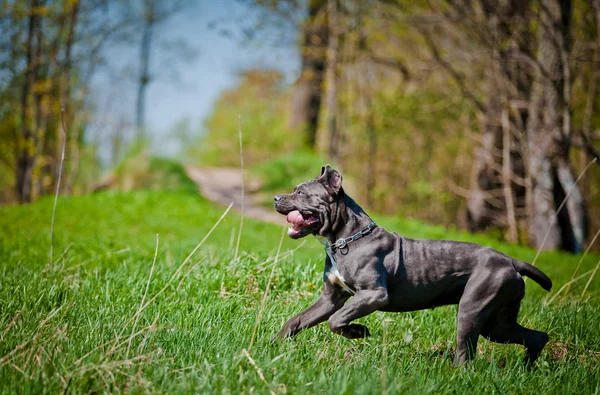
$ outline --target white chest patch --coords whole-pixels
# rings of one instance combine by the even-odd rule
[[[322,236],[315,236],[319,241],[320,243],[324,245],[326,253],[330,259],[332,265],[330,269],[326,274],[327,281],[333,284],[339,285],[343,289],[347,292],[353,295],[356,293],[346,284],[345,280],[341,274],[338,269],[337,263],[334,258],[326,238]]]
[[[348,287],[347,286],[343,277],[336,268],[331,270],[326,274],[327,276],[328,281],[334,284],[338,284],[344,288]]]

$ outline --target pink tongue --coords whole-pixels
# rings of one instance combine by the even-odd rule
[[[302,215],[298,210],[294,210],[289,213],[288,214],[286,218],[287,222],[296,225],[303,224],[305,221]]]

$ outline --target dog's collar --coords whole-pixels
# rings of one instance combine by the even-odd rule
[[[333,255],[336,250],[346,247],[350,243],[362,237],[371,233],[373,229],[378,225],[373,221],[365,228],[353,235],[347,238],[340,239],[331,246],[325,237],[316,235],[316,238],[322,243],[329,258],[332,266],[330,270],[326,272],[327,279],[331,282],[340,285],[344,290],[354,296],[355,292],[346,283],[338,268],[337,263]]]
[[[375,227],[377,227],[376,223],[373,220],[369,225],[350,237],[344,238],[338,240],[333,244],[329,245],[329,243],[323,243],[326,250],[329,249],[332,253],[337,250],[342,249],[351,243],[358,239],[371,233]]]

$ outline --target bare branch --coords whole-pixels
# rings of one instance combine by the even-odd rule
[[[439,51],[432,39],[430,34],[424,28],[417,27],[417,30],[421,33],[433,56],[437,63],[443,67],[454,80],[465,97],[471,101],[482,113],[486,112],[486,106],[479,100],[476,97],[467,86],[464,76],[454,69],[449,62],[445,61]]]

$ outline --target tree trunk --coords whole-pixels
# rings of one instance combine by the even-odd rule
[[[17,144],[16,183],[17,195],[20,203],[24,203],[31,202],[32,198],[33,180],[33,171],[36,159],[38,125],[37,121],[39,117],[37,113],[39,106],[32,107],[30,100],[36,81],[39,60],[37,48],[40,44],[38,40],[40,35],[40,17],[35,10],[40,6],[40,0],[31,0],[30,6],[26,47],[26,62],[25,77],[23,83],[21,95],[21,135]],[[34,108],[36,109],[36,113],[32,115]]]
[[[527,134],[529,157],[529,170],[532,188],[527,200],[531,214],[529,229],[530,240],[538,249],[555,249],[560,248],[574,252],[581,251],[585,235],[586,214],[584,205],[572,172],[568,155],[569,151],[570,126],[568,54],[569,50],[569,34],[571,11],[571,3],[567,0],[541,0],[538,52],[538,67],[532,87]],[[571,189],[574,189],[561,212],[556,211]]]
[[[70,103],[71,97],[70,85],[72,64],[72,50],[80,1],[76,1],[71,7],[69,11],[69,25],[65,47],[65,56],[61,81],[61,105],[64,116],[64,130],[56,134],[61,137],[56,140],[60,142],[57,148],[62,150],[62,139],[67,139],[70,134],[69,145],[70,167],[68,175],[65,182],[65,194],[71,194],[79,165],[79,126],[73,124],[74,117],[72,116]]]
[[[486,106],[485,110],[480,144],[475,149],[470,184],[470,191],[467,203],[467,220],[470,231],[477,231],[484,230],[490,226],[502,226],[503,222],[498,222],[503,219],[504,205],[502,199],[496,196],[498,191],[502,190],[501,160],[502,144],[503,136],[498,115],[502,113],[503,109],[499,94],[492,95]]]
[[[140,73],[138,85],[138,89],[136,111],[136,126],[138,137],[144,137],[145,119],[145,100],[147,88],[150,81],[149,69],[150,57],[155,19],[155,4],[154,0],[146,0],[144,3],[144,25],[141,43],[140,58]]]
[[[327,9],[327,17],[329,29],[329,37],[327,49],[327,67],[326,74],[327,82],[326,99],[328,119],[327,124],[329,138],[328,153],[329,158],[335,163],[339,163],[339,148],[337,121],[338,110],[337,105],[337,82],[338,52],[337,15],[337,0],[328,0]]]
[[[470,230],[474,231],[485,230],[489,225],[507,229],[507,240],[516,241],[518,212],[524,212],[524,170],[521,149],[516,136],[524,134],[524,125],[526,121],[526,112],[519,110],[513,112],[510,104],[512,100],[521,101],[527,98],[530,90],[530,80],[527,69],[519,58],[511,56],[510,52],[518,53],[526,48],[520,48],[523,43],[516,42],[515,36],[524,39],[529,36],[528,28],[519,22],[525,20],[528,2],[520,0],[511,0],[500,3],[486,0],[482,2],[488,39],[491,43],[491,65],[487,74],[487,102],[482,115],[484,120],[481,145],[476,147],[470,182],[470,194],[467,204],[467,219]],[[506,51],[506,45],[512,50]]]
[[[502,159],[502,179],[508,229],[506,237],[506,240],[513,243],[518,240],[517,225],[515,211],[515,207],[513,195],[512,182],[513,175],[511,153],[511,142],[512,138],[511,133],[510,122],[507,105],[506,103],[502,111],[502,132],[503,136]]]
[[[328,28],[325,17],[325,7],[328,0],[310,0],[307,19],[303,31],[301,74],[294,87],[292,98],[292,107],[290,123],[291,128],[302,127],[306,135],[307,146],[314,149],[316,145],[316,137],[319,120],[319,115],[323,93],[322,88],[326,66],[326,50],[328,43]]]
[[[592,119],[594,112],[594,108],[598,91],[598,84],[600,81],[600,54],[600,0],[592,0],[592,8],[595,18],[594,18],[596,30],[595,32],[594,51],[587,92],[586,102],[583,119],[582,132],[583,138],[586,142],[590,141],[593,126]],[[582,198],[585,201],[590,201],[592,198],[592,178],[589,174],[585,174],[580,182]],[[590,152],[589,146],[581,150],[579,160],[580,168],[584,169],[589,160]],[[592,223],[589,225],[593,226],[596,225]]]

